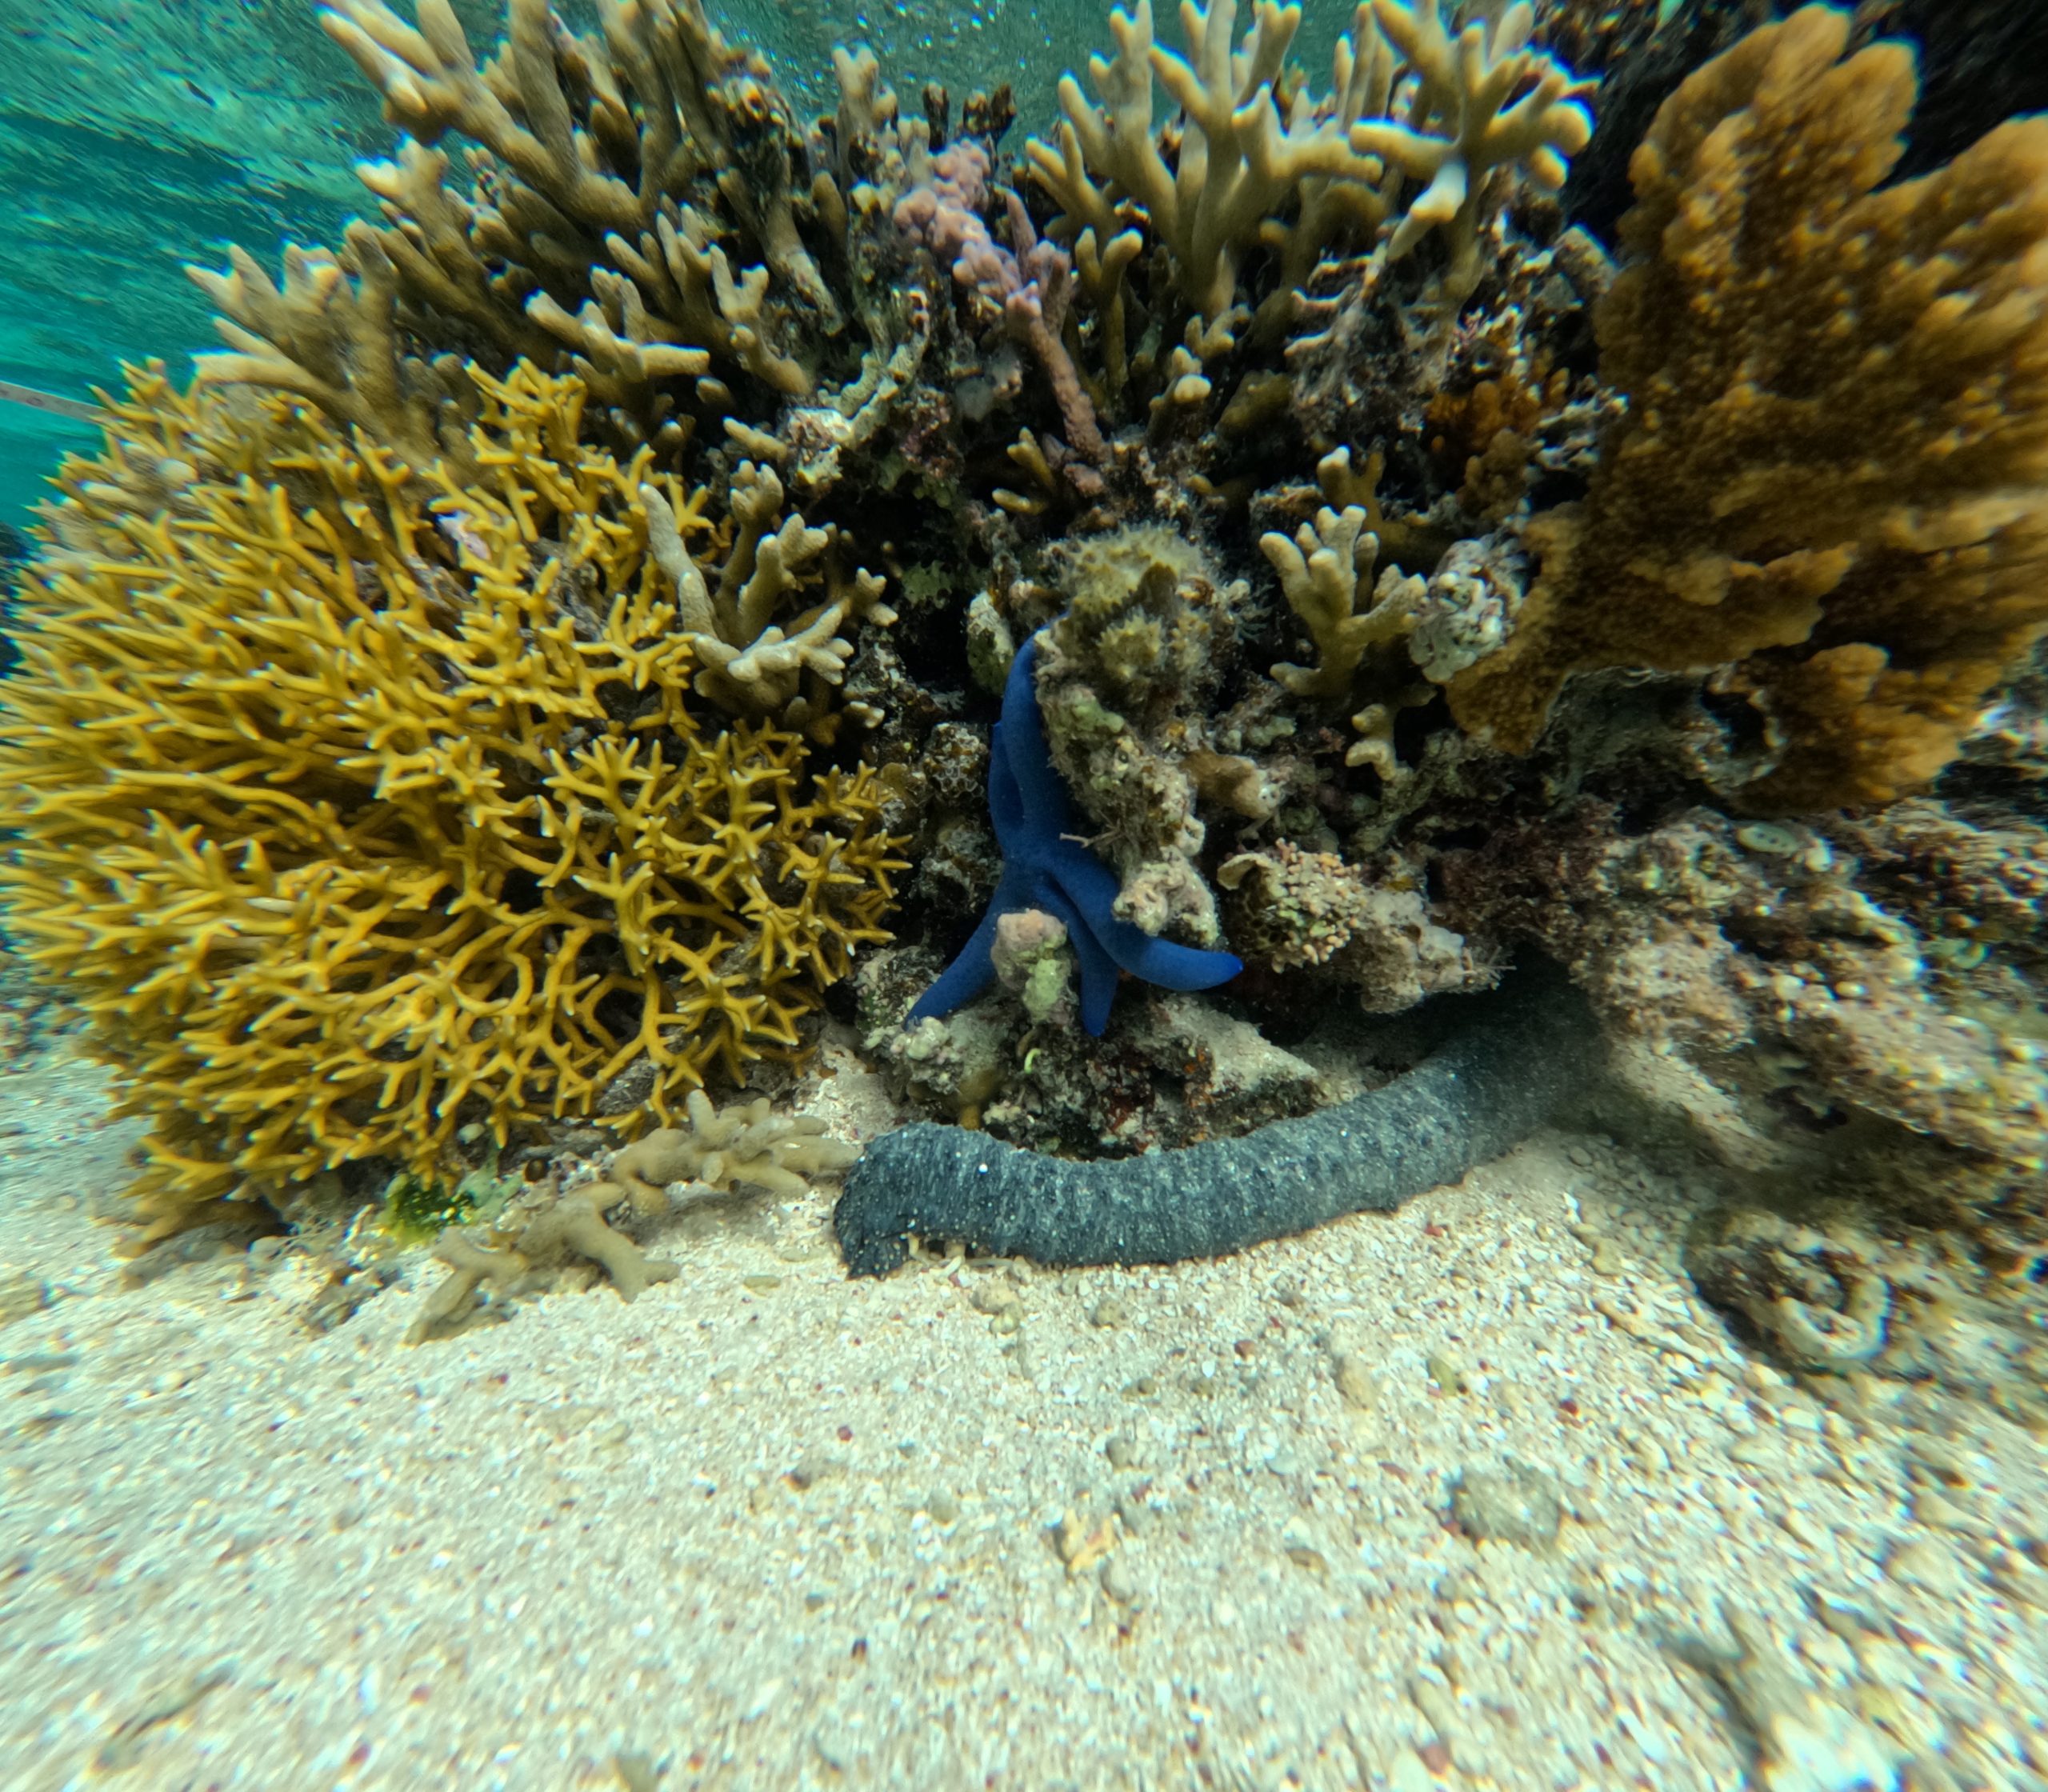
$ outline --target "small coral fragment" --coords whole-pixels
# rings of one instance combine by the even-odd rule
[[[554,1273],[575,1260],[600,1266],[622,1298],[630,1302],[654,1284],[674,1279],[681,1273],[675,1263],[650,1258],[630,1239],[607,1224],[605,1214],[626,1199],[625,1192],[610,1182],[590,1182],[563,1193],[552,1178],[515,1198],[493,1226],[478,1234],[451,1228],[437,1242],[434,1254],[451,1270],[422,1303],[406,1341],[416,1344],[457,1329],[476,1312],[478,1292],[487,1286],[502,1298],[551,1281]]]
[[[661,1128],[625,1147],[612,1158],[606,1178],[642,1212],[659,1212],[663,1206],[662,1191],[672,1183],[690,1181],[720,1190],[743,1184],[787,1199],[808,1192],[808,1176],[837,1173],[858,1158],[860,1147],[827,1136],[825,1123],[814,1117],[775,1113],[766,1097],[718,1111],[702,1090],[693,1090],[686,1101],[687,1126]]]

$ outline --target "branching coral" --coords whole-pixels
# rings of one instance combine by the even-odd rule
[[[917,830],[906,954],[864,1042],[926,1100],[1046,1148],[1092,1153],[1167,1142],[1159,1093],[1214,1010],[1190,994],[1250,959],[1231,999],[1254,1010],[1338,981],[1386,1011],[1485,979],[1531,937],[1568,962],[1604,1017],[1801,1103],[2014,1162],[2038,1162],[2038,1063],[1996,1042],[2034,990],[2027,881],[1989,874],[2032,837],[1990,814],[2039,730],[2033,695],[2011,696],[2012,754],[1977,755],[1970,842],[1935,818],[1858,851],[1902,883],[1966,884],[1982,926],[1910,923],[1858,885],[1762,870],[1712,794],[1786,807],[1885,799],[1936,769],[2048,614],[2048,126],[2011,125],[1926,182],[1886,187],[1913,77],[1896,46],[1844,60],[1842,21],[1813,10],[1743,43],[1677,93],[1642,151],[1622,272],[1550,196],[1589,130],[1582,82],[1533,42],[1528,5],[1372,0],[1354,10],[1320,94],[1287,64],[1300,14],[1278,0],[1186,0],[1177,52],[1134,1],[1056,137],[1006,154],[1002,97],[900,108],[872,54],[836,53],[837,108],[806,125],[694,0],[593,0],[590,30],[516,0],[502,49],[473,54],[448,0],[330,0],[326,29],[375,82],[402,140],[362,172],[377,206],[335,251],[288,250],[279,285],[244,254],[206,277],[228,342],[190,400],[138,386],[105,454],[70,474],[38,586],[37,646],[1,818],[22,828],[11,901],[41,963],[81,990],[135,1108],[157,1118],[148,1210],[167,1229],[213,1200],[369,1156],[442,1186],[554,1118],[663,1127],[603,1184],[524,1195],[534,1251],[617,1256],[603,1215],[690,1174],[792,1188],[811,1140],[759,1108],[682,1110],[698,1082],[800,1048],[820,990],[882,926],[895,832]],[[473,1241],[472,1285],[522,1277],[525,1244]],[[1121,964],[1190,998],[1130,1002],[1102,1045]],[[994,911],[922,1003],[946,948],[995,888]],[[998,978],[1014,993],[945,1025],[935,1014]],[[1558,687],[1584,670],[1556,727],[1533,753]]]
[[[651,1286],[675,1279],[681,1271],[674,1262],[650,1258],[628,1236],[607,1223],[606,1211],[626,1201],[626,1191],[606,1182],[590,1182],[564,1193],[552,1177],[515,1195],[490,1226],[471,1229],[450,1227],[437,1241],[433,1253],[450,1271],[423,1301],[406,1340],[415,1345],[459,1329],[478,1311],[479,1296],[487,1289],[503,1301],[526,1290],[552,1283],[565,1267],[580,1262],[599,1266],[624,1301],[632,1302]]]
[[[1034,176],[1063,209],[1058,229],[1079,243],[1083,265],[1103,263],[1090,283],[1106,310],[1121,278],[1109,271],[1126,221],[1119,208],[1128,202],[1173,257],[1175,280],[1186,302],[1213,323],[1237,303],[1237,266],[1261,242],[1261,227],[1298,182],[1311,176],[1347,180],[1370,229],[1382,215],[1370,186],[1383,170],[1352,151],[1345,135],[1346,118],[1282,119],[1272,94],[1300,16],[1298,10],[1259,0],[1242,42],[1233,46],[1236,0],[1182,9],[1190,57],[1185,58],[1154,43],[1150,0],[1138,0],[1134,12],[1111,14],[1115,58],[1092,58],[1090,70],[1103,106],[1090,106],[1072,76],[1062,80],[1059,98],[1066,117],[1057,148],[1035,138],[1026,145]],[[1162,154],[1153,117],[1155,77],[1181,107],[1186,126],[1174,164]],[[1347,97],[1358,102],[1386,86],[1369,69]],[[1352,68],[1349,45],[1340,54],[1340,88]]]
[[[895,222],[948,263],[956,281],[980,294],[1001,316],[1006,328],[1030,348],[1050,381],[1066,425],[1068,444],[1089,460],[1100,460],[1104,448],[1094,410],[1061,334],[1073,298],[1072,261],[1055,243],[1040,241],[1021,202],[1013,192],[1005,198],[1014,250],[992,239],[981,214],[987,202],[988,154],[970,140],[953,145],[930,158],[931,178],[905,194],[895,207]]]
[[[1256,0],[1250,28],[1234,46],[1236,0],[1182,5],[1186,58],[1155,43],[1150,0],[1139,0],[1134,11],[1111,14],[1115,58],[1092,58],[1090,71],[1102,105],[1090,105],[1071,76],[1059,86],[1064,120],[1056,146],[1034,138],[1026,146],[1034,178],[1062,208],[1054,230],[1074,242],[1085,286],[1106,318],[1122,306],[1122,270],[1138,251],[1129,227],[1139,222],[1167,249],[1182,298],[1213,328],[1238,303],[1238,269],[1254,250],[1278,248],[1282,273],[1270,316],[1291,320],[1296,289],[1321,254],[1346,235],[1368,244],[1395,212],[1403,174],[1428,182],[1396,227],[1387,249],[1398,258],[1434,227],[1450,233],[1460,296],[1471,288],[1478,219],[1492,199],[1487,176],[1502,165],[1522,162],[1541,186],[1562,186],[1566,157],[1585,145],[1592,128],[1571,76],[1550,58],[1528,47],[1533,10],[1513,5],[1490,35],[1477,23],[1453,40],[1441,22],[1442,0],[1361,4],[1334,54],[1333,93],[1319,102],[1283,79],[1281,70],[1299,20],[1299,8]],[[1162,134],[1153,122],[1154,78],[1180,109],[1177,129]]]
[[[1691,77],[1666,105],[1634,163],[1638,202],[1622,226],[1630,262],[1597,312],[1603,377],[1630,399],[1584,502],[1543,513],[1527,532],[1543,566],[1507,646],[1455,678],[1450,700],[1461,722],[1516,751],[1533,744],[1563,678],[1578,669],[1620,666],[1719,674],[1763,711],[1778,749],[1776,769],[1742,790],[1747,802],[1790,810],[1885,801],[1930,779],[1953,754],[1986,694],[2048,625],[2048,118],[2002,124],[1937,174],[1886,187],[1915,93],[1911,52],[1882,42],[1842,62],[1847,16],[1815,6],[1758,32]]]
[[[808,1193],[810,1176],[836,1173],[858,1159],[860,1147],[827,1136],[825,1123],[814,1117],[774,1113],[765,1097],[719,1111],[702,1090],[691,1090],[686,1102],[687,1126],[659,1129],[615,1154],[599,1186],[630,1200],[641,1212],[660,1212],[662,1192],[669,1185],[690,1181],[720,1191],[745,1185],[778,1197],[794,1198]]]
[[[1381,674],[1382,694],[1351,717],[1361,737],[1346,754],[1348,765],[1371,765],[1387,783],[1402,775],[1393,744],[1394,712],[1404,703],[1428,699],[1428,687],[1399,677],[1400,646],[1415,624],[1415,608],[1425,582],[1390,566],[1375,586],[1371,581],[1378,542],[1367,530],[1368,513],[1351,505],[1340,513],[1325,506],[1290,539],[1277,531],[1262,535],[1259,546],[1278,575],[1289,604],[1308,629],[1319,651],[1319,663],[1311,670],[1284,663],[1272,666],[1272,676],[1296,697],[1322,701],[1347,697],[1369,657]]]
[[[1585,147],[1592,135],[1592,118],[1582,102],[1591,84],[1578,82],[1555,58],[1529,46],[1536,12],[1525,0],[1510,6],[1491,30],[1476,19],[1453,37],[1443,23],[1444,0],[1371,0],[1371,17],[1407,62],[1411,86],[1400,98],[1409,116],[1406,124],[1365,120],[1352,124],[1348,138],[1354,151],[1385,158],[1405,174],[1428,183],[1409,205],[1388,242],[1389,257],[1400,258],[1432,230],[1442,230],[1450,245],[1450,290],[1461,300],[1476,284],[1480,274],[1478,222],[1499,200],[1488,189],[1496,170],[1519,162],[1537,188],[1554,192],[1564,186],[1570,157]]]
[[[643,482],[638,494],[645,511],[650,553],[675,586],[682,635],[702,666],[696,688],[731,714],[770,718],[830,742],[839,717],[825,706],[822,687],[838,686],[854,648],[842,631],[858,619],[887,626],[895,613],[881,601],[886,581],[865,570],[847,572],[839,562],[835,530],[810,527],[796,514],[783,517],[784,488],[773,469],[745,462],[730,482],[733,533],[714,589],[682,540],[683,521],[657,485]],[[774,620],[778,610],[822,577],[826,598],[782,624]]]
[[[614,1228],[606,1216],[657,1218],[668,1210],[667,1186],[688,1181],[724,1191],[740,1184],[787,1198],[808,1193],[807,1176],[841,1171],[859,1158],[859,1148],[827,1137],[824,1123],[813,1117],[774,1114],[765,1097],[720,1111],[701,1090],[691,1090],[686,1102],[687,1125],[657,1130],[614,1153],[604,1175],[562,1191],[554,1176],[516,1193],[487,1226],[447,1229],[435,1243],[434,1254],[451,1271],[423,1302],[407,1339],[418,1343],[456,1328],[478,1310],[478,1298],[486,1289],[502,1299],[554,1281],[562,1269],[580,1262],[597,1265],[626,1302],[681,1273],[674,1262],[650,1257],[627,1233]]]
[[[819,344],[842,329],[842,312],[801,233],[800,218],[845,214],[828,175],[808,190],[795,179],[804,150],[794,121],[759,60],[726,42],[694,0],[646,0],[603,9],[602,38],[570,33],[542,0],[510,0],[507,40],[494,59],[479,63],[448,0],[421,0],[416,27],[380,0],[330,0],[321,22],[383,94],[386,116],[407,135],[395,158],[359,167],[384,221],[352,224],[339,256],[293,252],[279,287],[240,254],[228,274],[197,275],[221,310],[230,354],[201,359],[202,378],[271,386],[310,398],[337,419],[371,427],[422,463],[460,443],[460,427],[436,413],[469,402],[456,364],[438,358],[458,344],[502,369],[520,359],[572,366],[622,431],[667,450],[687,439],[690,420],[680,408],[692,396],[722,414],[735,384],[798,398],[814,390]],[[442,141],[452,134],[473,142],[474,190],[454,190]]]
[[[287,392],[315,404],[337,422],[362,428],[422,467],[444,456],[466,466],[474,393],[458,362],[414,353],[402,340],[397,272],[380,242],[358,224],[343,255],[287,246],[281,282],[274,286],[246,250],[231,247],[228,271],[187,270],[220,312],[215,325],[230,350],[195,358],[201,380]],[[546,347],[537,335],[514,350]]]
[[[220,1198],[373,1155],[434,1177],[462,1127],[506,1143],[543,1116],[593,1114],[610,1079],[642,1059],[656,1066],[650,1101],[659,1119],[708,1074],[800,1048],[799,1021],[862,944],[882,939],[893,859],[871,772],[806,774],[802,741],[758,723],[709,730],[686,700],[698,663],[644,526],[651,448],[625,465],[580,440],[582,387],[521,368],[503,383],[481,375],[470,484],[438,467],[438,498],[422,503],[418,477],[383,450],[273,399],[262,418],[274,483],[194,474],[177,509],[146,515],[103,495],[136,457],[119,439],[218,441],[230,422],[211,390],[181,398],[150,378],[115,409],[106,454],[67,464],[56,522],[65,548],[30,580],[0,816],[21,838],[0,879],[9,924],[38,969],[76,993],[130,1111],[151,1118],[142,1207],[165,1230]],[[671,488],[665,502],[702,529],[701,503]]]

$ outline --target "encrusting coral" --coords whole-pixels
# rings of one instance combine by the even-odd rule
[[[181,398],[152,374],[111,406],[107,454],[66,462],[52,550],[30,575],[0,814],[20,836],[0,877],[8,920],[29,959],[74,992],[119,1082],[122,1110],[150,1117],[141,1209],[159,1230],[324,1167],[374,1157],[435,1178],[466,1128],[505,1145],[546,1117],[597,1114],[609,1084],[631,1066],[654,1066],[648,1101],[660,1119],[702,1080],[802,1046],[801,1021],[862,944],[882,940],[894,858],[870,770],[808,770],[800,738],[759,722],[712,726],[690,698],[698,657],[646,526],[649,450],[626,465],[581,438],[581,382],[520,369],[502,383],[480,373],[469,485],[441,465],[420,474],[302,407],[267,399],[245,421],[210,387]],[[175,506],[142,514],[118,494],[137,444],[169,442],[190,452]],[[698,499],[665,500],[694,532],[711,528]],[[267,459],[273,483],[232,475],[243,454]]]
[[[1910,50],[1886,42],[1842,61],[1847,15],[1815,6],[1759,30],[1690,78],[1662,110],[1633,164],[1638,204],[1622,225],[1628,263],[1597,310],[1602,378],[1630,399],[1584,501],[1542,513],[1526,533],[1542,566],[1506,646],[1452,678],[1450,700],[1460,722],[1515,751],[1533,744],[1561,683],[1571,672],[1610,666],[1710,673],[1757,705],[1771,734],[1774,765],[1738,793],[1754,806],[1806,810],[1888,800],[1927,782],[1953,755],[1987,694],[2048,625],[2048,118],[2002,124],[1938,173],[1886,187],[1916,87]]]
[[[1367,1012],[1395,1013],[1413,1006],[1429,995],[1483,984],[1491,968],[1475,966],[1460,936],[1432,922],[1419,881],[1398,865],[1356,866],[1333,854],[1310,854],[1283,839],[1266,851],[1242,853],[1223,862],[1217,873],[1232,922],[1230,935],[1252,962],[1277,970],[1312,967],[1356,989]]]

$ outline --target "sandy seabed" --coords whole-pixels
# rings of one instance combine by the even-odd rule
[[[1829,1402],[1750,1360],[1678,1268],[1678,1234],[1702,1186],[1598,1135],[1547,1133],[1456,1187],[1226,1261],[1166,1270],[1068,1271],[925,1258],[883,1282],[849,1282],[830,1243],[828,1191],[795,1203],[730,1198],[682,1213],[654,1242],[683,1272],[629,1306],[606,1287],[528,1301],[506,1322],[414,1348],[402,1338],[439,1267],[415,1253],[406,1278],[323,1336],[301,1318],[325,1278],[305,1257],[194,1263],[132,1286],[90,1213],[124,1182],[134,1125],[110,1124],[99,1073],[62,1057],[0,1081],[0,1787],[301,1788],[1288,1788],[2006,1789],[2048,1786],[2048,1570],[2037,1565],[2048,1492],[2043,1443],[1982,1407],[1887,1383]],[[842,1127],[885,1110],[873,1080],[837,1051],[806,1098]]]

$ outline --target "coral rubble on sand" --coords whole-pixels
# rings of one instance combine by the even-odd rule
[[[445,1],[330,0],[322,22],[380,93],[397,145],[358,170],[373,202],[340,244],[197,272],[226,340],[184,394],[146,370],[109,406],[105,448],[68,462],[26,585],[1,822],[19,831],[0,899],[30,962],[74,989],[130,1107],[154,1119],[142,1210],[165,1231],[334,1166],[401,1170],[439,1187],[590,1119],[627,1135],[812,1044],[829,988],[873,945],[841,1014],[910,1103],[1038,1149],[1114,1157],[1301,1114],[1406,1067],[1395,1016],[1439,994],[1484,990],[1532,945],[1565,962],[1605,1021],[1782,1166],[1813,1129],[1845,1126],[1842,1171],[1913,1148],[1946,1187],[2038,1173],[2048,1131],[2041,917],[2048,826],[2048,118],[1998,119],[1910,180],[1890,180],[1917,92],[1913,54],[1819,5],[1749,31],[1516,2],[1464,21],[1445,0],[1359,4],[1322,77],[1292,59],[1297,8],[1190,1],[1174,48],[1139,0],[1043,134],[1014,138],[1007,89],[902,104],[867,50],[835,56],[836,107],[808,120],[694,0],[602,0],[586,34],[535,0],[509,0],[503,45],[481,57]],[[1204,995],[1132,985],[1097,1048],[1108,973],[1074,977],[1077,918],[1004,898],[972,951],[980,1000],[905,1018],[1005,874],[986,799],[996,700],[1020,666],[1064,814],[1051,842],[1100,881],[1086,918],[1241,976]],[[604,1247],[599,1196],[538,1199],[572,1252]],[[1351,1031],[1333,1049],[1302,1018],[1328,1010]],[[1579,58],[1627,98],[1615,127]]]

